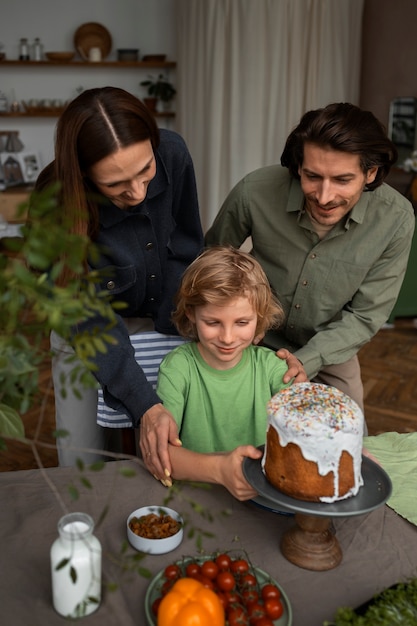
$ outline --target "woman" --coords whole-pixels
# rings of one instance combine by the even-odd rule
[[[169,412],[165,409],[135,358],[129,337],[131,333],[155,332],[164,337],[177,335],[170,318],[173,301],[183,271],[202,249],[203,241],[193,163],[185,143],[179,135],[170,130],[159,130],[153,117],[144,104],[131,94],[119,88],[105,87],[84,91],[67,106],[57,124],[54,159],[40,175],[35,189],[41,190],[59,180],[59,202],[75,233],[88,236],[98,247],[100,256],[89,262],[89,268],[102,271],[99,287],[127,305],[117,316],[117,324],[108,331],[116,341],[108,344],[106,354],[98,353],[94,359],[97,369],[93,372],[103,390],[106,403],[126,414],[130,425],[141,427],[141,447],[148,469],[160,478],[170,471],[167,442],[179,445],[177,428]],[[58,452],[60,465],[72,465],[78,457],[91,463],[97,456],[86,449],[109,450],[108,436],[111,430],[97,425],[97,391],[90,389],[80,390],[81,398],[66,387],[66,398],[61,395],[62,374],[74,368],[74,362],[66,363],[66,357],[74,351],[59,336],[52,334],[51,343],[54,352],[53,367],[57,429],[69,431],[69,436],[59,441]],[[74,333],[103,329],[109,321],[97,316],[79,325]],[[161,440],[161,460],[157,452],[157,440]],[[117,423],[108,426],[117,427],[127,425]]]

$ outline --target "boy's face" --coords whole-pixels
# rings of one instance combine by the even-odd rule
[[[252,305],[247,297],[238,297],[231,300],[224,306],[220,306],[209,304],[195,307],[189,314],[189,318],[195,323],[199,340],[197,344],[200,354],[209,366],[219,370],[231,369],[240,361],[243,350],[252,343],[255,335],[257,323],[257,315]]]

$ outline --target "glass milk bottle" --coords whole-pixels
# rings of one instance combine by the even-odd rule
[[[50,554],[51,562],[53,606],[58,613],[66,617],[76,618],[88,615],[96,610],[99,606],[101,598],[101,546],[99,540],[93,535],[94,525],[93,519],[85,513],[70,513],[60,519],[58,525],[59,536],[52,545]]]

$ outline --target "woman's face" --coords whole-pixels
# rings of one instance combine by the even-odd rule
[[[90,179],[101,193],[121,209],[125,209],[138,205],[145,199],[149,183],[154,177],[156,173],[156,162],[150,139],[120,149],[93,165],[87,173]]]

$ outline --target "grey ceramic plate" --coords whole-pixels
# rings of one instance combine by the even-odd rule
[[[249,501],[249,502],[259,507],[267,510],[274,513],[286,516],[294,516],[294,512],[289,510],[282,506],[279,507],[271,501],[271,500],[260,495],[257,496]]]
[[[284,507],[284,510],[320,516],[339,517],[344,517],[364,514],[376,509],[388,500],[392,491],[392,483],[386,472],[377,464],[367,457],[362,456],[362,474],[364,482],[357,495],[334,503],[309,502],[295,499],[282,493],[268,482],[263,473],[261,465],[261,459],[255,460],[246,457],[243,466],[243,472],[247,480],[258,492],[264,498],[270,501],[272,506],[276,508]],[[259,446],[262,451],[264,446]]]

